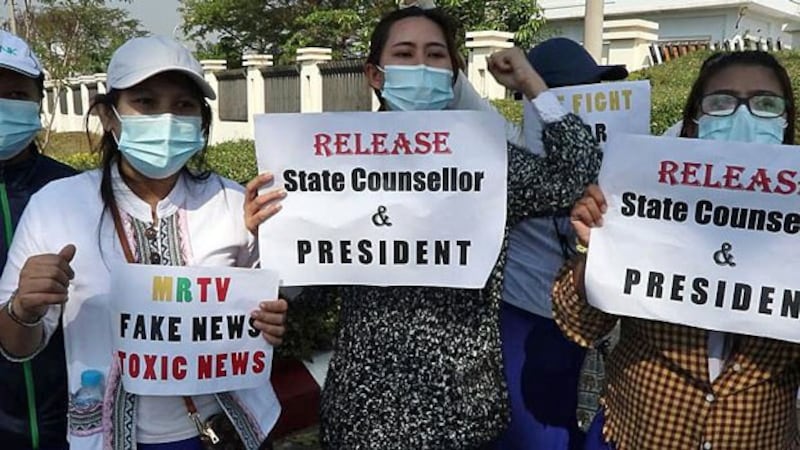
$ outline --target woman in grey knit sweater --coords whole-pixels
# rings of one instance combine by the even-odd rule
[[[484,289],[463,289],[424,287],[377,287],[355,286],[305,288],[295,301],[325,302],[340,296],[342,303],[338,334],[322,397],[321,430],[323,447],[334,449],[475,449],[488,448],[508,422],[507,397],[503,375],[498,326],[498,318],[505,253],[505,245]],[[488,62],[492,73],[504,86],[524,93],[546,124],[542,133],[546,154],[542,157],[508,144],[508,186],[507,229],[525,217],[571,206],[583,193],[585,185],[597,178],[601,156],[597,144],[578,117],[566,113],[519,49],[512,49],[494,54]],[[375,27],[365,71],[369,84],[381,93],[385,65],[424,65],[458,71],[459,65],[453,23],[439,11],[412,7],[390,13]],[[253,188],[249,191],[246,218],[251,231],[256,232],[261,219],[255,212],[262,200]],[[250,188],[260,187],[255,179]]]

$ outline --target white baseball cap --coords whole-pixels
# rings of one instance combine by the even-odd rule
[[[38,78],[43,74],[40,62],[26,42],[20,38],[4,30],[0,30],[0,68],[5,68],[19,73],[32,78]]]
[[[173,71],[181,72],[191,78],[201,89],[205,97],[213,100],[217,97],[209,83],[204,79],[202,67],[186,47],[170,38],[162,36],[149,36],[131,39],[117,49],[114,53],[107,69],[107,84],[112,89],[127,89],[153,76],[164,72]]]

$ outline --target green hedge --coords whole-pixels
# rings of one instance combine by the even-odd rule
[[[522,124],[523,118],[523,114],[521,104],[517,101],[510,99],[503,99],[499,100],[494,100],[491,102],[496,109],[511,122],[518,124]]]
[[[62,162],[75,168],[82,171],[89,170],[95,168],[99,165],[99,155],[95,153],[76,152],[78,153],[50,155]]]
[[[697,75],[701,64],[711,53],[702,51],[693,53],[669,63],[656,66],[632,73],[628,80],[650,80],[652,89],[651,102],[651,133],[659,135],[682,118],[682,112],[686,98]]]
[[[229,178],[242,184],[245,184],[257,175],[257,168],[255,154],[254,142],[250,140],[239,140],[226,142],[220,144],[209,148],[206,155],[208,165],[215,171],[224,177]]]

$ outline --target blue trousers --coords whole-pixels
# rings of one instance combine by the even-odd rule
[[[606,442],[602,434],[602,430],[604,425],[604,414],[602,408],[597,412],[587,433],[585,449],[583,450],[614,450],[614,444]]]
[[[565,338],[553,320],[541,317],[503,302],[501,306],[500,327],[505,374],[508,386],[511,411],[511,424],[495,445],[498,450],[582,450],[585,436],[578,426],[576,414],[579,377],[586,350]]]
[[[199,438],[195,437],[190,439],[175,442],[154,444],[143,444],[139,443],[137,446],[137,450],[204,450],[201,442]]]

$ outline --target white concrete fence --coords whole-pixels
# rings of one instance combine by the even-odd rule
[[[268,112],[314,112],[352,110],[375,110],[378,102],[361,75],[361,61],[332,61],[331,48],[299,48],[294,66],[274,67],[272,55],[244,55],[242,70],[227,70],[225,60],[201,60],[206,79],[218,94],[218,99],[210,103],[213,116],[211,144],[238,139],[252,139],[254,132],[253,115]],[[52,119],[52,130],[56,132],[85,131],[84,118],[94,95],[106,93],[106,74],[95,74],[66,79],[60,92],[55,91],[56,82],[46,81],[43,122],[46,128]],[[604,37],[606,41],[603,64],[626,64],[631,71],[651,65],[650,46],[657,41],[658,24],[638,20],[606,21]],[[466,45],[469,51],[467,70],[468,78],[482,96],[491,99],[506,98],[509,94],[504,87],[497,83],[486,68],[486,57],[494,52],[513,46],[513,33],[493,31],[478,31],[466,33]],[[98,117],[91,116],[89,122],[90,131],[100,132]]]

